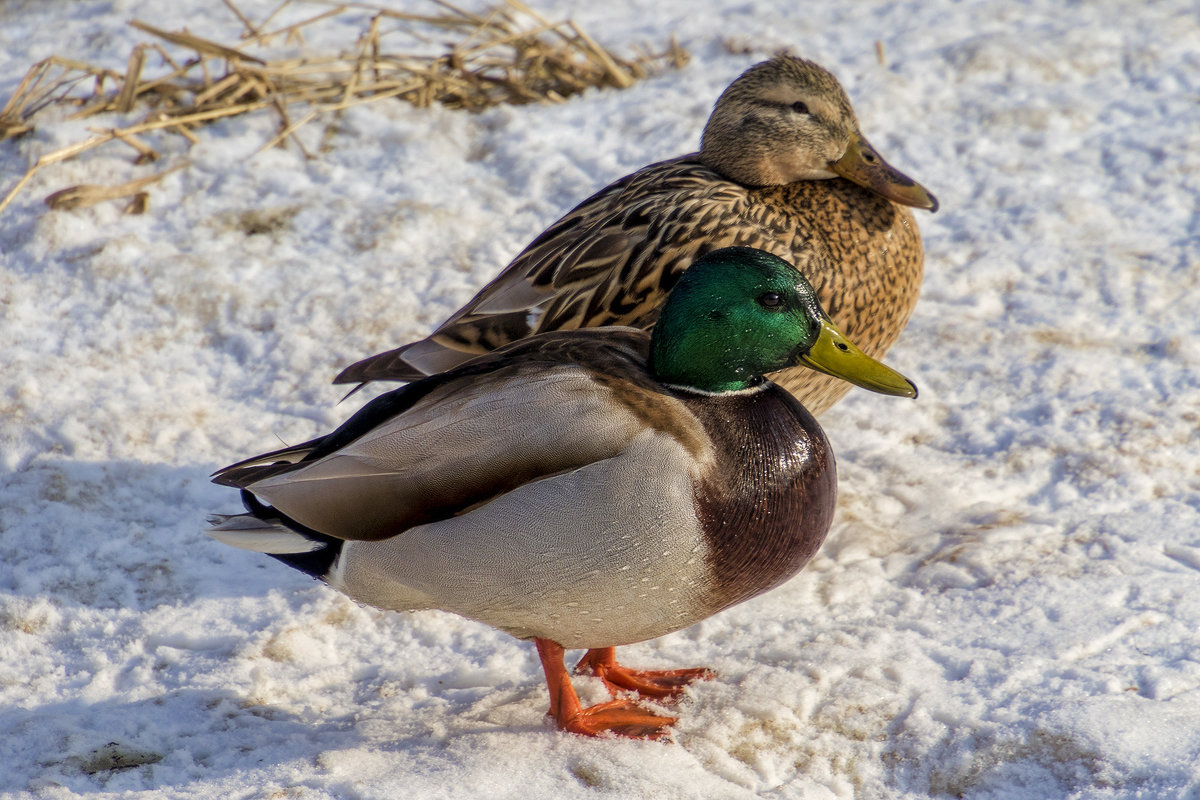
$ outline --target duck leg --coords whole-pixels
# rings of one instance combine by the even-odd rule
[[[693,681],[711,679],[715,674],[707,668],[692,668],[668,670],[636,670],[618,665],[615,656],[615,646],[588,650],[577,666],[576,672],[582,674],[593,674],[601,679],[609,690],[615,694],[622,689],[633,691],[641,695],[657,698],[677,697]]]
[[[581,705],[564,664],[564,648],[552,640],[536,638],[535,642],[547,681],[550,695],[550,714],[560,729],[588,736],[596,736],[608,731],[618,735],[633,738],[661,739],[667,737],[669,728],[678,718],[654,715],[640,708],[633,701],[617,699],[585,708]]]

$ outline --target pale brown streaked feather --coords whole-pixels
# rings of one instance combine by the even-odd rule
[[[814,247],[774,247],[774,231],[764,229],[763,236],[749,237],[737,223],[748,211],[744,188],[722,179],[692,155],[649,166],[617,182],[588,199],[540,235],[498,276],[424,341],[455,352],[462,361],[541,331],[621,325],[650,329],[667,292],[690,263],[711,250],[735,244],[759,245],[793,261],[809,261]],[[425,373],[405,359],[408,346],[366,359],[342,371],[336,383],[416,379]],[[513,297],[532,298],[526,307],[511,311]]]
[[[512,285],[525,286],[540,294],[540,301],[526,308],[510,330],[496,333],[484,343],[487,349],[545,330],[637,323],[645,314],[629,310],[660,289],[664,279],[672,283],[687,265],[704,253],[724,245],[708,242],[710,236],[720,236],[721,221],[739,213],[739,187],[722,180],[692,156],[652,165],[616,183],[587,200],[536,239],[502,273],[440,327],[435,336],[441,343],[460,349],[474,345],[463,328],[487,319],[494,297],[508,294]],[[543,312],[531,327],[526,317],[535,306]]]

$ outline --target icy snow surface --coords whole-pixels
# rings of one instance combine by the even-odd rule
[[[233,118],[198,132],[198,145],[167,137],[165,159],[191,163],[153,188],[145,216],[120,216],[121,202],[52,213],[43,197],[75,183],[117,184],[162,168],[131,165],[130,150],[113,145],[43,171],[0,217],[0,789],[3,797],[537,798],[1160,798],[1200,793],[1200,344],[1200,19],[1193,0],[1142,3],[688,0],[535,3],[553,18],[571,17],[617,51],[677,36],[694,61],[624,91],[593,91],[559,106],[504,107],[477,115],[384,102],[347,112],[320,150],[323,123],[306,128],[312,161],[293,146],[253,155],[277,130],[270,114]],[[926,284],[915,317],[887,360],[920,384],[916,403],[856,392],[823,418],[840,462],[841,498],[832,538],[807,570],[782,588],[680,633],[621,651],[633,666],[712,666],[720,676],[689,691],[673,744],[586,739],[556,733],[544,720],[547,695],[533,647],[449,614],[390,615],[363,608],[266,557],[225,547],[202,534],[205,513],[238,509],[236,494],[207,482],[217,466],[328,430],[358,406],[328,381],[346,363],[421,335],[461,304],[549,222],[598,187],[646,163],[694,149],[713,99],[738,72],[782,46],[822,62],[842,79],[875,146],[939,195],[942,211],[917,214],[927,245]],[[217,0],[10,0],[0,6],[0,98],[7,99],[32,62],[56,53],[123,70],[131,46],[148,38],[125,25],[132,17],[233,42],[241,26]],[[99,121],[45,120],[33,135],[0,143],[0,186],[5,192],[38,155],[83,139]],[[309,47],[348,46],[359,29],[345,16]],[[249,16],[263,18],[277,0],[237,0]],[[581,680],[585,701],[604,697],[594,679]]]

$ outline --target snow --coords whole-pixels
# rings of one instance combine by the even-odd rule
[[[0,796],[269,797],[1021,798],[1156,798],[1200,795],[1200,467],[1195,446],[1200,419],[1200,21],[1192,2],[833,2],[629,0],[538,2],[550,18],[571,17],[615,50],[679,38],[693,62],[622,91],[593,91],[562,105],[500,108],[477,115],[385,102],[348,111],[320,151],[321,122],[303,132],[314,160],[292,147],[254,154],[277,130],[268,114],[233,118],[200,131],[196,146],[165,138],[167,163],[189,162],[152,189],[148,214],[122,217],[120,202],[49,212],[42,198],[76,182],[115,184],[150,173],[113,145],[42,171],[0,218]],[[939,196],[942,211],[918,215],[927,251],[924,297],[889,361],[922,388],[914,404],[857,391],[822,419],[839,457],[841,500],[831,539],[807,570],[780,589],[671,636],[621,650],[631,666],[712,666],[719,677],[688,690],[673,744],[579,738],[557,733],[542,719],[548,701],[533,647],[446,613],[387,614],[364,608],[267,558],[225,547],[201,533],[206,513],[237,510],[236,495],[207,481],[217,466],[328,430],[358,406],[327,382],[342,365],[428,332],[563,211],[604,184],[646,163],[694,149],[713,99],[738,72],[783,45],[829,66],[842,80],[874,145]],[[0,9],[0,97],[8,98],[32,62],[56,53],[121,69],[139,35],[129,18],[231,41],[241,28],[223,4],[189,0],[15,1]],[[33,135],[0,143],[3,191],[40,155],[84,138],[96,122],[43,119]],[[357,32],[347,20],[308,44],[348,47]],[[275,0],[238,0],[250,17],[265,17]],[[585,702],[604,697],[594,679],[578,680]]]

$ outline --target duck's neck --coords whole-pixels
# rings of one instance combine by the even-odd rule
[[[770,153],[764,150],[731,149],[723,143],[712,143],[705,141],[701,150],[697,155],[699,161],[725,179],[747,187],[757,187],[783,185],[791,182],[779,167],[773,160]]]

